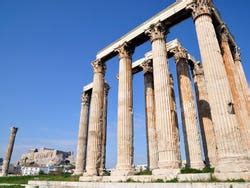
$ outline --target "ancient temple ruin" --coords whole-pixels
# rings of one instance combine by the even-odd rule
[[[250,96],[248,84],[241,63],[239,48],[211,0],[179,0],[118,40],[97,53],[96,59],[93,63],[93,83],[83,88],[81,110],[75,174],[83,175],[79,180],[84,181],[105,181],[106,177],[102,176],[105,169],[105,161],[107,121],[107,105],[109,86],[105,81],[105,62],[118,55],[119,59],[119,70],[117,140],[117,162],[115,170],[111,172],[111,178],[119,180],[133,175],[133,129],[132,76],[137,73],[143,71],[144,75],[148,156],[148,167],[152,172],[152,177],[160,177],[168,179],[176,177],[180,172],[180,159],[179,136],[175,100],[175,93],[172,78],[168,66],[168,59],[174,57],[176,64],[176,68],[179,92],[187,162],[187,166],[196,169],[201,169],[205,166],[215,167],[214,175],[218,180],[237,179],[250,180],[250,162],[249,158],[250,150],[250,123],[249,119],[250,109]],[[197,63],[189,52],[178,40],[166,41],[167,35],[169,29],[192,16],[196,30],[201,57],[201,63]],[[151,41],[152,50],[135,62],[131,62],[134,49],[149,40]],[[195,119],[199,120],[202,142],[201,142]],[[203,147],[205,159],[203,163],[201,147]]]

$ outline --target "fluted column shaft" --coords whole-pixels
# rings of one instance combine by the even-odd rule
[[[207,166],[215,167],[216,166],[217,158],[216,140],[215,136],[214,127],[212,120],[210,105],[208,98],[207,88],[206,87],[206,83],[202,66],[201,64],[195,64],[194,67],[193,73],[194,81],[194,85],[197,103],[198,113],[200,126],[201,128],[201,134],[203,146],[205,161]]]
[[[223,58],[227,76],[231,90],[233,101],[234,101],[235,113],[237,115],[237,119],[239,123],[241,135],[245,143],[246,149],[247,149],[249,154],[250,154],[250,125],[249,127],[250,120],[248,115],[247,104],[245,100],[245,98],[239,83],[240,83],[240,80],[236,73],[236,69],[234,61],[229,44],[228,39],[229,41],[228,36],[229,35],[222,27],[221,38],[221,47],[223,54]]]
[[[158,167],[160,170],[153,171],[154,174],[158,173],[161,174],[161,173],[166,174],[171,171],[173,173],[175,168],[177,173],[180,163],[178,156],[178,148],[176,127],[173,124],[171,120],[171,111],[170,107],[171,101],[171,93],[169,81],[169,73],[167,61],[167,54],[165,42],[165,30],[164,26],[160,23],[152,26],[145,32],[150,36],[152,45],[153,67],[154,78],[155,100],[155,109],[156,125],[158,144],[158,152],[159,156]]]
[[[197,123],[197,121],[194,96],[193,97],[191,78],[189,70],[189,66],[187,60],[187,55],[184,49],[179,49],[175,54],[177,74],[178,84],[180,99],[181,111],[183,128],[184,132],[184,137],[185,143],[187,167],[197,169],[201,169],[205,166],[202,160],[202,156],[201,145]]]
[[[133,133],[133,103],[132,98],[133,100],[132,93],[132,55],[133,51],[127,43],[125,43],[116,49],[119,54],[119,75],[118,98],[118,115],[117,140],[118,144],[117,153],[117,163],[116,168],[112,175],[128,175],[133,173]]]
[[[2,176],[6,176],[8,175],[9,165],[10,163],[13,150],[16,136],[16,134],[18,130],[18,128],[12,127],[11,130],[11,132],[8,145],[7,150],[5,156],[5,158],[3,162],[2,169]]]
[[[177,131],[176,139],[177,145],[178,159],[181,160],[180,145],[180,138],[178,133],[179,133],[178,121],[177,114],[176,102],[175,95],[174,86],[174,82],[172,74],[171,73],[169,78],[170,80],[171,97],[171,103],[170,107],[171,111],[171,117],[173,126],[176,127],[176,133]]]
[[[202,1],[198,1],[199,3],[193,5],[193,15],[195,23],[199,46],[204,69],[205,78],[207,83],[208,96],[211,108],[212,119],[213,119],[218,151],[218,162],[215,169],[217,173],[234,173],[231,177],[236,177],[233,175],[239,175],[235,172],[249,171],[249,163],[246,157],[246,152],[242,146],[243,145],[243,141],[240,135],[239,127],[233,107],[232,95],[230,89],[229,84],[224,66],[220,48],[212,21],[210,5]]]
[[[146,106],[145,110],[146,116],[146,127],[147,133],[146,131],[147,139],[147,152],[148,168],[151,170],[156,169],[158,166],[158,158],[157,141],[157,137],[155,123],[155,108],[153,78],[153,73],[152,60],[147,60],[149,61],[144,62],[142,66],[143,67],[144,77],[145,100]]]
[[[77,148],[76,165],[74,174],[77,175],[81,175],[84,173],[86,164],[87,143],[88,129],[89,110],[90,98],[90,93],[88,92],[83,92],[82,96],[81,97],[81,102],[80,121],[79,126],[78,141]]]
[[[250,90],[248,84],[243,67],[241,61],[240,52],[239,48],[236,48],[235,51],[234,55],[235,67],[236,71],[239,81],[239,85],[244,96],[246,104],[247,104],[248,115],[250,116]]]
[[[106,83],[105,82],[104,93],[104,99],[103,110],[104,108],[103,113],[103,122],[102,133],[101,148],[102,146],[101,153],[101,160],[99,174],[102,175],[103,175],[104,172],[106,168],[105,166],[106,160],[106,143],[107,127],[107,115],[108,99],[108,93],[110,88],[108,84]]]
[[[92,176],[93,175],[98,175],[98,170],[100,166],[101,158],[101,141],[103,122],[103,110],[104,88],[104,83],[105,65],[102,61],[98,60],[96,60],[96,61],[92,63],[94,71],[93,86],[90,109],[90,118],[88,136],[88,145],[87,158],[86,171],[86,175]]]

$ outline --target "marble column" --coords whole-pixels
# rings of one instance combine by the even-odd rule
[[[104,108],[103,113],[103,120],[102,135],[101,148],[102,146],[101,151],[101,160],[99,172],[100,175],[103,175],[106,169],[105,165],[106,161],[106,143],[107,127],[107,114],[108,98],[108,94],[110,87],[107,83],[105,83],[104,92],[104,99],[103,110]]]
[[[155,123],[155,108],[153,78],[153,73],[152,60],[146,60],[142,65],[143,70],[144,74],[144,78],[145,98],[145,103],[146,125],[147,145],[147,154],[148,168],[151,170],[156,169],[158,166],[158,158],[157,141],[157,137]]]
[[[119,75],[118,98],[118,115],[117,140],[118,144],[117,153],[117,162],[116,169],[112,173],[112,175],[117,176],[123,176],[130,175],[134,173],[133,164],[133,159],[134,155],[133,150],[134,150],[133,143],[133,112],[132,81],[132,55],[134,50],[126,42],[118,48],[116,50],[119,56]]]
[[[81,175],[84,173],[85,169],[86,161],[87,145],[88,127],[89,111],[90,97],[90,93],[88,92],[83,92],[81,98],[81,104],[80,119],[78,137],[77,152],[76,159],[76,163],[74,175]]]
[[[2,169],[2,176],[6,176],[8,175],[9,165],[10,163],[13,150],[16,136],[17,130],[18,132],[18,128],[14,127],[12,127],[11,130],[11,132],[8,145],[5,157],[3,162]]]
[[[196,0],[198,1],[189,7],[193,9],[193,17],[195,24],[202,61],[204,69],[204,73],[207,85],[208,96],[211,108],[212,120],[213,118],[215,132],[218,151],[218,162],[215,168],[215,174],[217,178],[222,180],[242,178],[249,179],[248,174],[250,170],[250,163],[246,155],[246,151],[243,146],[243,141],[240,135],[240,128],[234,112],[234,104],[232,100],[232,95],[227,77],[219,44],[216,35],[211,15],[211,6],[210,1],[204,0]]]
[[[238,123],[239,121],[240,130],[242,138],[245,143],[246,148],[248,151],[249,157],[250,155],[250,125],[249,127],[250,120],[248,115],[247,104],[245,100],[245,98],[239,83],[240,83],[240,79],[236,73],[236,68],[229,44],[229,34],[224,28],[222,25],[220,39],[221,37],[221,48],[222,50],[224,63],[231,91],[234,104],[235,113],[237,117]]]
[[[174,82],[172,74],[169,75],[170,82],[169,80],[171,92],[171,106],[170,104],[171,114],[172,123],[176,128],[176,134],[177,132],[176,138],[178,153],[178,159],[181,160],[180,145],[180,138],[178,134],[179,132],[178,122],[177,113],[176,103],[175,96],[174,86]]]
[[[200,143],[199,131],[197,123],[197,118],[196,114],[195,101],[192,90],[192,85],[189,67],[187,60],[187,54],[185,49],[177,48],[174,55],[176,63],[176,67],[178,84],[180,98],[181,112],[183,129],[184,135],[187,167],[198,169],[203,169],[204,165],[202,158],[201,141]]]
[[[203,146],[205,161],[205,162],[207,166],[215,167],[217,162],[217,150],[215,134],[214,130],[214,126],[212,120],[210,105],[210,103],[208,99],[208,95],[206,85],[202,64],[196,64],[195,62],[193,70],[194,86],[196,96],[198,112],[200,126],[201,130],[201,134]]]
[[[250,90],[248,84],[243,67],[241,61],[240,50],[237,46],[234,51],[234,59],[236,72],[238,76],[239,80],[239,84],[240,86],[245,99],[246,105],[247,103],[248,114],[250,117]]]
[[[100,166],[101,158],[101,139],[102,135],[103,119],[103,110],[104,88],[104,78],[105,72],[106,66],[105,68],[105,63],[100,60],[97,60],[92,63],[93,67],[94,74],[93,81],[93,86],[91,99],[90,110],[90,117],[88,134],[87,157],[86,170],[86,174],[84,175],[90,176],[94,176],[99,175],[98,170]]]
[[[158,154],[159,158],[158,163],[158,169],[153,170],[153,175],[163,175],[178,174],[180,167],[180,161],[178,157],[178,143],[176,142],[176,138],[178,134],[176,128],[172,122],[171,117],[171,111],[170,107],[171,101],[171,93],[169,81],[169,72],[167,60],[167,54],[165,40],[165,36],[166,30],[162,23],[158,23],[153,25],[147,30],[145,32],[150,38],[152,45],[153,67],[154,80],[155,98],[155,116],[158,144]]]

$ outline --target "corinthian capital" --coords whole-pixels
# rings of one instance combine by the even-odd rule
[[[82,105],[89,105],[90,98],[90,94],[85,92],[83,92],[81,96],[81,101]]]
[[[187,50],[181,47],[176,47],[178,48],[175,48],[169,51],[174,54],[174,57],[177,64],[180,60],[186,60],[188,59]]]
[[[151,41],[152,42],[156,40],[165,40],[165,36],[167,29],[166,31],[166,27],[163,23],[159,22],[158,23],[151,25],[145,32],[145,34],[149,36]]]
[[[193,74],[193,76],[204,75],[203,67],[201,63],[194,63]]]
[[[94,73],[101,73],[105,74],[106,68],[106,66],[104,62],[103,62],[99,59],[98,59],[94,61],[93,60],[92,65]]]
[[[144,61],[141,65],[141,66],[145,75],[147,73],[152,73],[153,72],[152,59],[151,59]]]
[[[221,25],[219,29],[220,29],[219,32],[220,30],[221,40],[223,42],[228,42],[230,33],[229,32],[227,29],[225,24],[224,24],[222,25]]]
[[[194,20],[195,20],[199,17],[203,15],[207,15],[211,16],[212,12],[212,4],[211,0],[195,0],[197,1],[193,3],[187,7],[187,9],[191,9],[192,11],[192,15]]]
[[[234,61],[241,61],[241,57],[240,48],[237,46],[236,45],[234,52]]]
[[[117,48],[115,49],[116,53],[117,51],[120,59],[125,58],[131,58],[131,57],[134,52],[134,47],[131,46],[126,42],[124,43]]]
[[[11,134],[16,134],[18,130],[18,128],[14,127],[12,127],[11,130]]]
[[[105,83],[104,90],[104,94],[107,96],[110,89],[110,87],[108,83]]]

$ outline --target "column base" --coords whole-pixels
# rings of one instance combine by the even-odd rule
[[[87,177],[88,176],[98,176],[97,170],[94,168],[90,168],[85,170],[87,171],[83,173],[83,176]]]
[[[204,161],[199,161],[201,162],[191,162],[190,164],[190,168],[202,170],[205,166],[206,165],[202,162]]]
[[[84,172],[80,172],[76,171],[71,175],[76,176],[80,176],[84,174]]]
[[[213,175],[213,177],[221,181],[236,180],[242,180],[242,179],[246,181],[249,181],[250,179],[250,172],[243,172],[227,173],[222,173],[224,172],[219,173],[215,172]]]
[[[163,176],[168,180],[170,180],[176,178],[179,173],[180,173],[180,169],[154,169],[152,172],[153,175],[156,176]]]
[[[235,157],[231,157],[219,159],[219,160],[216,167],[215,168],[215,173],[218,174],[224,174],[222,173],[229,174],[233,173],[232,174],[236,173],[237,174],[246,173],[250,173],[250,161],[247,157],[237,156],[233,156]]]
[[[117,168],[111,172],[111,176],[130,176],[135,174],[135,169],[133,168]]]

